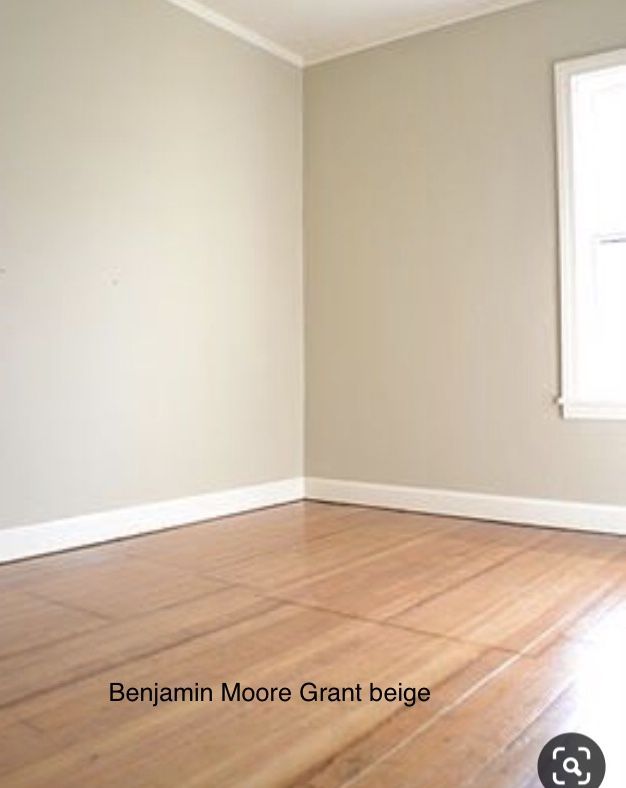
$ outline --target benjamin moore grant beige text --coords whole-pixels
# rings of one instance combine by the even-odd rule
[[[0,456],[0,528],[300,476],[302,459],[301,71],[161,0],[0,0]]]
[[[307,366],[307,476],[523,496],[626,504],[626,423],[564,422],[555,401],[560,393],[559,366],[558,248],[553,66],[556,61],[626,46],[626,4],[621,0],[546,0],[391,44],[305,71]]]

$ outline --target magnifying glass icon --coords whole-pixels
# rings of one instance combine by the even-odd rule
[[[577,759],[573,757],[568,757],[563,763],[563,770],[568,774],[574,774],[579,777],[582,777],[582,773]]]

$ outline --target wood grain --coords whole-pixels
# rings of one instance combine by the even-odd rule
[[[597,738],[609,758],[606,786],[622,786],[626,772],[620,739],[626,709],[626,681],[622,678],[626,639],[626,543],[624,539],[312,503],[301,503],[0,568],[2,615],[0,635],[0,784],[10,786],[290,786],[412,786],[492,788],[527,788],[537,785],[535,763],[545,741],[572,726]],[[110,703],[109,682],[145,687],[157,681],[162,685],[209,685],[218,689],[222,682],[291,687],[297,696],[288,704],[242,703],[168,704]],[[327,686],[428,686],[433,694],[429,703],[305,703],[296,693],[304,680]]]

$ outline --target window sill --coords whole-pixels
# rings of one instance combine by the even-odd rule
[[[619,421],[626,420],[626,403],[611,403],[581,402],[567,401],[562,399],[558,401],[562,410],[562,415],[564,419],[589,420],[610,420]]]

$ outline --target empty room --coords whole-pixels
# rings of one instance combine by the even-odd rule
[[[626,72],[626,0],[0,0],[0,786],[8,788],[556,788],[626,787]]]

